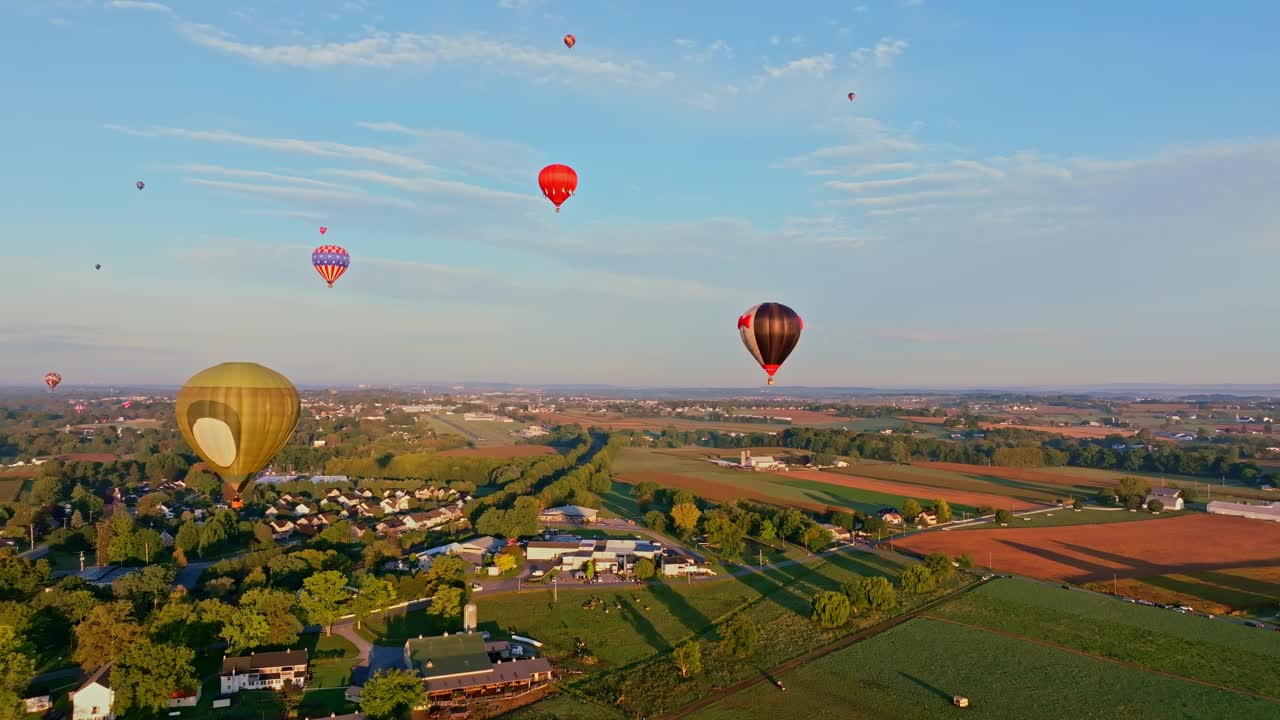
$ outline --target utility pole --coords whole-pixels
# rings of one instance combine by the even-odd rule
[[[1113,572],[1113,595],[1118,595],[1118,586],[1117,573]]]
[[[989,551],[989,561],[988,565],[989,569],[994,570],[993,562],[992,557],[992,551]]]
[[[149,542],[144,542],[144,562],[149,565]]]
[[[80,572],[83,573],[85,566],[85,552],[80,550],[79,555],[79,562]]]
[[[558,603],[558,578],[552,577],[553,591],[553,603]]]
[[[29,526],[30,538],[31,550],[35,550],[35,525],[34,520]]]

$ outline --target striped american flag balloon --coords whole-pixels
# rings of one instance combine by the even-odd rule
[[[345,249],[334,245],[323,245],[313,250],[313,265],[316,270],[327,283],[331,289],[335,281],[347,271],[350,261],[350,255]]]

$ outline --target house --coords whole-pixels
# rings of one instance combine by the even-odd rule
[[[174,517],[174,511],[163,503],[154,507],[154,512],[160,515],[166,519],[172,520]]]
[[[519,437],[528,438],[533,438],[543,436],[549,434],[549,432],[539,425],[530,425],[523,429],[514,433],[513,434]]]
[[[420,569],[426,570],[436,557],[442,555],[454,555],[478,568],[482,567],[489,556],[502,550],[507,543],[488,535],[461,542],[454,542],[428,549],[419,553],[418,561]]]
[[[923,510],[916,520],[916,525],[935,526],[938,522],[938,518],[937,513],[933,510]]]
[[[383,511],[388,514],[408,510],[410,503],[410,497],[407,495],[397,497],[390,497],[382,499],[379,504]]]
[[[890,509],[888,510],[882,510],[878,513],[881,520],[887,524],[894,525],[903,525],[904,521],[902,515],[895,510]]]
[[[403,652],[404,664],[423,679],[427,703],[446,703],[458,708],[474,698],[483,697],[488,700],[497,697],[520,695],[545,686],[552,681],[552,667],[545,658],[503,659],[513,655],[511,644],[505,641],[487,642],[475,632],[433,637],[420,637],[406,641]]]
[[[714,575],[714,571],[700,565],[693,558],[679,555],[663,555],[660,560],[660,573],[666,577],[678,577],[690,575],[699,575],[703,574]]]
[[[263,513],[268,517],[276,517],[280,511],[274,506],[269,506]]]
[[[173,547],[175,542],[175,537],[166,530],[160,532],[159,537],[162,545],[165,547]]]
[[[819,526],[831,534],[833,541],[838,542],[845,542],[853,539],[850,531],[837,525],[828,523],[824,523]]]
[[[304,502],[297,504],[294,508],[294,513],[299,516],[309,515],[317,510],[310,504]]]
[[[117,580],[127,575],[141,571],[142,567],[124,567],[108,565],[104,566],[88,566],[75,575],[94,587],[109,587]]]
[[[219,677],[221,694],[226,695],[245,690],[267,689],[278,690],[287,682],[301,688],[306,685],[309,665],[308,652],[304,649],[261,653],[252,653],[248,656],[225,657]]]
[[[27,713],[37,713],[43,716],[43,714],[52,708],[51,696],[47,695],[25,698],[23,702]]]
[[[400,520],[393,518],[380,521],[375,527],[375,534],[383,536],[398,535],[413,529]]]
[[[577,523],[588,524],[596,521],[599,511],[594,509],[575,505],[568,505],[546,509],[541,511],[538,518],[539,522],[551,524],[562,523]]]
[[[1144,501],[1144,505],[1149,505],[1153,501],[1159,501],[1163,507],[1163,511],[1180,511],[1184,509],[1185,505],[1181,490],[1176,488],[1165,488],[1153,488],[1146,497]]]
[[[273,538],[278,540],[286,538],[294,532],[296,528],[295,524],[291,521],[287,519],[272,520],[269,524]]]
[[[91,674],[81,686],[70,694],[72,705],[72,720],[110,720],[116,718],[111,709],[114,702],[114,693],[110,686],[110,664],[101,667]]]
[[[1254,519],[1280,522],[1280,501],[1274,501],[1269,504],[1256,504],[1236,503],[1221,501],[1210,501],[1207,505],[1207,512],[1214,514],[1230,515]]]

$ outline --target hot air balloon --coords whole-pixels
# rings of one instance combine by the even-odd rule
[[[131,407],[133,403],[133,400],[129,400],[122,403],[121,407],[125,409],[127,409]]]
[[[856,95],[855,93],[851,92],[849,93],[848,94],[848,98],[851,102],[855,99]]]
[[[229,362],[208,368],[191,377],[176,395],[175,410],[178,426],[187,443],[226,483],[233,507],[243,507],[241,495],[257,473],[265,467],[285,444],[295,428],[300,415],[300,401],[296,389],[288,379],[276,372],[259,364],[244,362]]]
[[[333,245],[323,245],[313,250],[313,265],[316,270],[327,283],[329,288],[333,288],[333,283],[348,270],[350,259],[349,253],[343,248]]]
[[[100,264],[95,264],[95,270],[100,270],[101,266]]]
[[[62,376],[55,372],[50,372],[45,375],[44,380],[45,384],[49,387],[51,393],[62,380]]]
[[[135,184],[138,190],[143,190],[145,186],[145,182],[139,181]]]
[[[566,34],[564,38],[564,43],[567,48],[572,48],[576,43],[576,37],[571,34]]]
[[[570,166],[559,164],[554,164],[545,167],[540,171],[538,179],[539,185],[544,195],[554,204],[556,213],[560,212],[560,207],[562,203],[575,193],[578,182],[577,173]]]
[[[87,406],[83,404],[76,404],[74,407],[75,413],[79,414],[83,413],[87,408]]]
[[[327,231],[327,227],[322,225],[319,229],[320,234],[323,236]]]
[[[768,302],[752,307],[738,319],[737,325],[743,342],[752,356],[768,374],[768,385],[774,384],[774,375],[798,343],[804,322],[792,309],[779,303]]]

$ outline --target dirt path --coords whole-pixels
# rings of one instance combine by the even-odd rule
[[[1071,653],[1092,659],[1119,665],[1195,684],[1245,695],[1275,703],[1280,703],[1280,698],[1188,677],[1100,655],[1094,654],[1073,648],[1018,634],[969,624],[953,620],[925,614],[924,619],[947,623],[979,631],[986,632]]]

